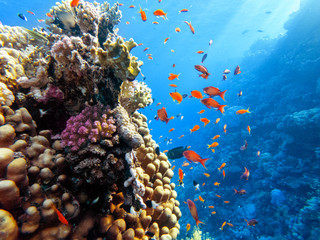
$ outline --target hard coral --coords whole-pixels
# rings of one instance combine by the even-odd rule
[[[88,106],[78,115],[70,118],[67,122],[66,129],[62,132],[61,136],[63,145],[69,147],[71,151],[76,151],[80,149],[80,147],[86,145],[88,141],[92,143],[96,143],[104,139],[111,139],[116,130],[115,122],[111,114],[112,113],[109,107],[103,109],[101,105],[96,105],[94,106]]]
[[[14,97],[13,93],[7,88],[6,84],[5,84],[1,82],[0,83],[0,105],[4,105],[11,106],[11,105],[14,101],[15,98]]]

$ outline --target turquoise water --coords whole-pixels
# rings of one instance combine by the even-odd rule
[[[192,163],[186,167],[182,167],[185,157],[172,162],[175,174],[173,180],[178,186],[178,168],[184,171],[184,187],[176,187],[182,213],[180,221],[181,228],[178,240],[190,236],[195,223],[185,202],[188,198],[195,202],[200,220],[206,224],[200,226],[201,231],[211,237],[217,239],[318,239],[319,232],[320,186],[319,180],[320,166],[320,33],[318,29],[320,22],[320,5],[317,0],[255,1],[226,0],[220,1],[181,1],[163,0],[160,4],[157,0],[147,1],[123,1],[121,23],[115,27],[120,29],[118,34],[128,39],[132,38],[143,45],[135,48],[131,53],[145,63],[141,68],[146,84],[152,89],[154,104],[140,111],[150,119],[149,127],[154,140],[158,142],[161,151],[168,150],[180,146],[191,146],[190,150],[196,151],[203,158],[212,158],[206,162],[206,170],[201,165]],[[12,26],[37,27],[45,27],[45,23],[38,23],[37,19],[46,19],[46,14],[55,1],[0,1],[1,12],[0,20],[3,24]],[[185,97],[180,104],[173,102],[169,94],[176,90],[168,84],[177,84],[177,92],[190,95],[191,90],[203,91],[204,87],[213,86],[226,91],[225,103],[218,97],[214,97],[219,103],[228,105],[224,114],[204,106],[199,99]],[[203,64],[211,74],[207,80],[199,77],[194,65],[201,64],[202,54],[195,53],[201,50],[208,55]],[[154,119],[158,109],[166,107],[168,115],[176,117],[167,124]],[[214,154],[207,146],[215,135],[220,135]],[[167,13],[167,20],[153,16],[153,12],[159,8]],[[240,178],[245,167],[249,169],[251,175],[247,181]],[[147,22],[142,22],[139,12],[139,4],[147,15]],[[258,225],[248,227],[244,219],[257,219]],[[246,189],[247,195],[235,195],[233,189]],[[222,163],[226,163],[224,180],[218,169]],[[249,108],[251,113],[240,115],[235,114],[237,110]],[[178,79],[168,81],[169,73],[180,74]],[[231,69],[225,81],[221,80],[224,69]],[[193,184],[194,179],[200,184],[201,191],[195,191]],[[208,118],[210,122],[205,128],[199,118]],[[195,30],[193,35],[185,21],[191,22]],[[234,76],[233,72],[238,64],[242,73]],[[190,135],[190,129],[197,124],[201,127]],[[16,15],[22,12],[29,21],[24,21]],[[239,149],[247,140],[248,147],[244,152]],[[224,221],[234,225],[220,229]],[[191,223],[191,230],[186,232],[187,223]],[[35,16],[28,14],[26,10],[34,11]],[[141,73],[136,80],[144,80]],[[196,201],[201,196],[206,202]],[[214,182],[220,182],[220,187],[214,186]],[[247,130],[248,124],[251,128],[251,135]],[[174,32],[178,26],[182,32]],[[147,53],[152,54],[152,60],[148,58]],[[218,124],[214,124],[217,118],[221,119]],[[178,13],[185,8],[190,11]],[[227,124],[226,134],[222,129]],[[211,177],[206,177],[203,173],[209,173]],[[136,8],[128,8],[132,3]],[[243,92],[241,98],[236,94]],[[204,109],[204,114],[197,113]],[[152,24],[155,20],[160,24]],[[260,158],[256,155],[260,150]],[[169,37],[165,45],[164,40]]]

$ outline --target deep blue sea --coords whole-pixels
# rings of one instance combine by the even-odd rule
[[[192,238],[194,230],[201,229],[203,239],[258,239],[262,240],[281,239],[313,240],[320,239],[320,47],[320,0],[161,0],[145,0],[135,1],[123,0],[121,23],[116,26],[119,30],[118,34],[127,39],[132,38],[143,45],[133,49],[131,54],[144,62],[137,80],[145,82],[152,90],[153,104],[139,111],[148,117],[148,125],[154,140],[159,144],[161,152],[180,146],[188,146],[203,158],[211,158],[206,163],[206,169],[200,164],[191,163],[183,167],[186,158],[171,160],[175,175],[173,181],[176,185],[182,216],[179,221],[181,227],[178,239]],[[6,26],[45,27],[45,23],[39,23],[36,19],[45,19],[48,11],[55,1],[30,0],[24,1],[0,0],[0,21]],[[209,85],[226,91],[225,102],[219,97],[213,98],[226,106],[225,113],[208,108],[194,97],[190,98],[191,91],[198,90],[206,97],[203,89]],[[198,229],[186,203],[187,199],[194,200],[201,223]],[[167,123],[156,120],[157,110],[166,107],[168,117],[175,116]],[[203,64],[210,74],[208,79],[201,78],[193,66]],[[169,93],[176,92],[189,95],[179,103],[173,100]],[[167,13],[167,20],[154,16],[153,11],[160,9]],[[184,187],[179,186],[178,168],[184,171]],[[146,13],[147,21],[143,22],[139,13],[139,4]],[[246,167],[250,173],[248,180],[240,178]],[[168,80],[169,73],[180,74],[178,79]],[[254,226],[248,226],[246,220],[255,219],[258,223]],[[184,21],[190,21],[195,31],[194,35]],[[193,180],[199,183],[201,191],[195,191]],[[236,114],[239,109],[249,109],[250,113]],[[198,124],[201,128],[191,134],[189,130]],[[247,191],[245,195],[235,194],[234,189]],[[23,13],[29,21],[18,18],[17,13]],[[239,64],[241,73],[234,76],[234,70]],[[224,163],[225,176],[217,169]],[[227,69],[231,71],[223,81],[223,71]],[[200,118],[206,118],[211,121],[205,126]],[[220,144],[214,148],[207,148],[214,141]],[[239,150],[247,141],[246,150]],[[187,232],[186,225],[191,223],[191,229]],[[30,15],[26,10],[34,11],[35,15]],[[219,139],[211,140],[215,135],[220,135]],[[208,57],[201,63],[204,53]],[[221,230],[224,221],[233,225],[226,224]],[[176,89],[168,84],[177,84]],[[186,8],[189,12],[178,12]],[[147,54],[153,54],[149,60]],[[241,90],[243,96],[237,96]],[[215,124],[217,117],[221,121]],[[249,135],[248,126],[252,129]],[[135,8],[128,7],[135,4]]]

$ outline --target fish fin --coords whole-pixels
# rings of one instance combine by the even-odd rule
[[[211,158],[205,158],[207,159],[202,159],[198,161],[203,165],[206,170],[207,168],[205,166],[205,162]]]
[[[252,113],[249,111],[249,107],[247,110],[248,113]]]
[[[219,95],[225,102],[225,98],[224,97],[227,90],[224,91],[219,94]]]
[[[224,108],[225,107],[228,105],[220,105],[219,104],[218,109],[223,115],[225,111]]]
[[[198,226],[200,223],[206,225],[205,223],[200,221],[201,220],[197,220],[196,223],[197,227],[200,227]]]

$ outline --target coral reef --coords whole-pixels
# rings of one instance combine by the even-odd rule
[[[99,4],[82,1],[72,9],[69,1],[61,1],[49,11],[54,17],[46,20],[48,32],[42,29],[29,29],[0,25],[0,93],[0,208],[0,223],[1,227],[0,238],[17,239],[147,239],[153,237],[160,239],[176,239],[180,231],[179,220],[181,216],[175,185],[171,180],[173,173],[166,155],[155,150],[157,146],[148,129],[147,117],[135,111],[152,103],[151,91],[145,83],[134,81],[139,73],[142,62],[129,53],[137,44],[131,39],[125,42],[113,27],[120,21],[121,15],[117,4],[111,7],[108,3]],[[149,201],[154,201],[157,207],[150,207]]]

